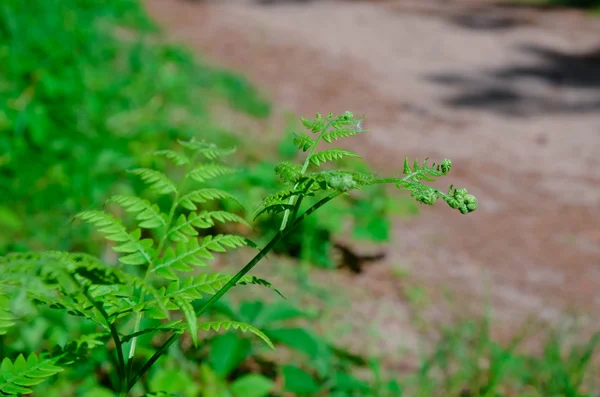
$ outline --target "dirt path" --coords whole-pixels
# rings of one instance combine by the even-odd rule
[[[600,18],[594,20],[575,12],[545,13],[529,9],[490,6],[481,1],[350,1],[276,2],[270,6],[244,0],[193,2],[169,0],[147,0],[148,11],[164,26],[171,37],[189,44],[216,62],[238,70],[267,91],[276,104],[302,115],[350,110],[366,114],[369,132],[354,147],[382,169],[401,170],[401,155],[452,159],[455,166],[447,180],[469,188],[480,200],[480,210],[466,217],[441,206],[426,209],[416,221],[398,222],[387,266],[375,266],[354,282],[374,292],[358,309],[368,319],[373,308],[397,305],[399,298],[389,269],[400,264],[410,265],[412,277],[424,283],[440,303],[442,286],[449,286],[463,307],[481,310],[485,294],[491,295],[497,319],[517,324],[529,313],[554,321],[567,309],[598,316],[600,306],[600,148]],[[384,317],[392,333],[399,333],[400,326]]]

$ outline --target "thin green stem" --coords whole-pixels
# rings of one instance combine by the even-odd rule
[[[317,138],[312,145],[301,170],[301,175],[304,175],[310,163],[310,159],[314,153],[324,133],[326,132],[333,122],[331,119],[324,127],[320,132]],[[280,228],[281,231],[283,231],[287,225],[291,211],[287,210],[284,213],[283,219]],[[296,201],[297,201],[299,196],[295,195],[289,198],[288,205],[295,205]],[[296,190],[298,186],[297,182],[294,187],[294,190]]]
[[[126,366],[124,357],[123,352],[122,343],[117,330],[113,323],[110,322],[108,313],[104,309],[101,303],[95,301],[88,291],[75,280],[73,279],[80,287],[84,295],[89,302],[95,307],[105,320],[110,332],[111,336],[115,343],[115,348],[117,352],[118,365],[117,368],[120,380],[120,389],[121,395],[126,387],[126,381],[127,379],[125,370]]]
[[[264,258],[267,254],[281,239],[287,235],[305,219],[321,207],[341,194],[341,192],[337,191],[322,199],[306,211],[292,223],[289,227],[282,231],[278,231],[268,244],[243,268],[231,279],[207,302],[196,312],[197,317],[204,313],[213,305],[232,287],[260,261]],[[151,357],[137,372],[135,375],[130,378],[127,384],[127,391],[129,391],[137,382],[168,349],[178,338],[178,334],[173,334]]]

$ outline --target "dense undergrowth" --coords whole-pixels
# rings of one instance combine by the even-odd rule
[[[417,214],[414,201],[390,199],[384,186],[371,183],[369,169],[345,151],[326,153],[312,159],[296,149],[313,150],[308,136],[294,123],[273,154],[258,157],[243,148],[257,143],[237,133],[224,131],[210,111],[212,105],[225,103],[237,112],[261,119],[270,115],[270,104],[243,77],[198,61],[183,48],[162,42],[136,0],[106,2],[99,0],[30,1],[4,0],[0,8],[0,253],[54,250],[68,252],[63,258],[54,252],[2,257],[0,270],[0,394],[26,394],[54,396],[112,396],[124,387],[121,376],[137,382],[130,394],[218,397],[317,396],[595,396],[593,357],[596,338],[581,346],[563,345],[559,337],[550,338],[542,355],[526,355],[514,345],[502,346],[492,340],[488,323],[464,322],[440,333],[437,344],[425,349],[416,370],[401,374],[388,372],[377,359],[356,355],[354,346],[339,346],[315,331],[319,318],[293,297],[283,300],[274,291],[270,299],[235,302],[211,299],[233,279],[225,274],[209,280],[178,278],[178,273],[208,258],[158,268],[163,281],[151,286],[141,269],[152,269],[139,247],[145,248],[159,267],[178,258],[179,244],[209,235],[241,234],[210,247],[219,259],[221,249],[242,245],[265,247],[282,228],[282,217],[294,219],[297,210],[319,205],[318,190],[339,193],[361,186],[363,191],[332,200],[324,214],[307,217],[272,246],[275,251],[324,267],[334,268],[335,235],[349,230],[352,238],[383,242],[389,238],[390,216],[398,212]],[[205,184],[205,194],[179,202],[188,212],[169,217],[170,202],[163,194],[145,193],[146,181],[163,193],[172,193],[170,184],[150,171],[126,172],[135,167],[152,169],[174,178],[182,175],[173,164],[193,162],[167,150],[154,157],[153,152],[180,148],[176,142],[199,142],[203,137],[223,147],[238,146],[238,152],[208,154],[209,161],[229,153],[228,165],[240,170],[213,180],[200,172],[189,178]],[[126,222],[137,222],[141,231],[114,235],[117,249],[80,222],[70,223],[77,212],[103,209]],[[410,190],[416,201],[429,204],[440,198],[463,213],[475,208],[464,192],[436,192],[410,182],[399,187]],[[335,131],[324,128],[332,119],[304,120],[305,127],[331,141],[358,132],[360,119],[342,117]],[[299,159],[312,168],[334,159],[349,173],[323,173],[304,180],[292,164]],[[232,332],[198,335],[198,328],[217,329],[217,325],[249,330],[275,344],[277,355],[258,339]],[[158,349],[186,330],[179,343],[171,343],[156,365],[134,378]],[[243,225],[261,205],[280,216],[262,216],[250,227]],[[78,218],[107,228],[99,212],[83,212]],[[254,284],[274,288],[268,282],[246,275],[234,284]],[[171,282],[194,287],[177,299]],[[124,357],[119,357],[112,325],[116,323]],[[162,317],[174,310],[182,323],[167,323]],[[441,176],[449,171],[449,163],[444,163],[430,175]],[[422,165],[404,164],[403,174],[410,175]],[[161,238],[162,223],[171,218],[175,222]],[[128,272],[112,269],[120,257]],[[281,176],[292,184],[280,194]],[[201,310],[204,321],[197,325],[194,316]],[[296,208],[299,187],[306,190]],[[101,258],[75,255],[78,250]],[[100,305],[92,307],[84,302],[89,298]],[[189,150],[207,149],[190,143]],[[147,204],[146,199],[156,200],[157,208]],[[220,223],[238,220],[241,226]]]

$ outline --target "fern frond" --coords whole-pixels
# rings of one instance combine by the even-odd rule
[[[283,182],[291,184],[296,182],[300,178],[302,177],[302,167],[298,165],[292,164],[288,162],[280,162],[275,168],[275,172],[280,178]]]
[[[332,141],[336,141],[340,139],[348,137],[353,136],[360,132],[364,132],[366,130],[348,129],[336,129],[338,130],[333,130],[326,132],[322,135],[322,139],[328,143],[332,143]]]
[[[185,165],[189,163],[190,159],[183,153],[171,150],[162,150],[154,152],[156,153],[153,154],[157,156],[162,156],[172,161],[174,165],[179,166]]]
[[[238,172],[234,169],[223,165],[217,164],[205,164],[197,167],[189,172],[187,176],[196,181],[201,182],[221,176]]]
[[[177,306],[183,313],[187,322],[189,332],[192,338],[193,343],[196,348],[198,344],[198,326],[197,317],[194,308],[189,300],[184,299],[180,297],[176,297],[172,299]]]
[[[76,215],[75,218],[82,220],[97,227],[99,232],[106,234],[106,239],[120,243],[111,249],[120,253],[127,253],[128,255],[119,257],[119,261],[124,264],[135,265],[142,265],[151,262],[153,241],[152,239],[141,239],[141,229],[137,229],[129,234],[120,221],[116,219],[111,215],[101,211],[84,211]]]
[[[187,242],[181,242],[177,245],[175,250],[171,247],[167,248],[162,258],[160,258],[152,270],[158,274],[171,279],[177,278],[175,271],[184,272],[191,271],[194,266],[206,266],[205,260],[211,260],[215,258],[210,251],[219,252],[226,252],[226,247],[233,248],[244,246],[247,244],[246,240],[242,237],[234,235],[218,235],[214,236],[206,236],[199,243],[197,239],[191,239]]]
[[[0,288],[0,335],[6,334],[8,329],[14,325],[15,325],[16,317],[11,313],[10,308],[10,300],[5,297],[6,296],[1,295],[2,292]]]
[[[198,324],[198,328],[205,331],[213,330],[217,332],[222,329],[227,330],[232,329],[236,330],[238,329],[244,332],[250,332],[262,339],[267,345],[273,349],[275,349],[274,345],[268,337],[262,332],[256,328],[248,324],[243,323],[234,321],[213,321],[211,322],[205,322]]]
[[[279,204],[272,204],[262,208],[254,215],[254,220],[255,220],[259,217],[264,214],[270,214],[272,215],[287,211],[291,211],[294,209],[294,205],[281,203],[277,203]]]
[[[137,214],[134,218],[139,222],[138,226],[142,228],[151,229],[157,228],[162,226],[166,226],[166,216],[160,212],[159,207],[155,204],[150,203],[148,200],[142,199],[135,196],[128,196],[118,195],[109,198],[108,202],[113,202],[123,207],[126,212]]]
[[[345,157],[355,157],[360,158],[359,155],[349,151],[338,149],[328,149],[314,154],[309,157],[309,161],[316,166],[319,167],[321,163],[329,161],[333,161]]]
[[[56,364],[60,357],[46,358],[39,358],[34,354],[30,354],[26,360],[21,353],[13,363],[9,358],[4,358],[0,367],[0,392],[6,395],[14,395],[29,394],[33,392],[29,387],[42,383],[52,376],[64,370]]]
[[[296,147],[304,152],[305,152],[313,146],[315,141],[309,136],[303,133],[299,133],[301,134],[294,134],[294,138],[293,142]]]
[[[186,217],[183,213],[178,219],[176,223],[168,232],[169,239],[176,242],[181,241],[187,241],[188,237],[193,236],[197,236],[198,232],[193,228],[209,228],[215,225],[215,221],[223,223],[228,222],[236,222],[251,227],[243,218],[235,214],[225,211],[205,211],[198,213],[192,212]]]
[[[202,189],[195,190],[184,195],[179,199],[179,204],[183,207],[189,210],[194,211],[198,209],[195,203],[204,203],[211,200],[218,200],[227,199],[237,202],[241,207],[241,204],[238,199],[229,193],[225,191],[219,189],[213,188],[206,188]]]
[[[196,154],[202,155],[208,159],[213,160],[217,158],[232,154],[236,151],[236,147],[226,148],[220,148],[214,144],[211,144],[204,141],[197,141],[193,138],[189,141],[178,141],[182,146],[193,151]]]
[[[144,183],[148,184],[150,188],[154,190],[159,194],[168,194],[173,193],[177,191],[175,184],[163,173],[152,169],[144,168],[139,168],[129,171],[129,172],[140,177]]]

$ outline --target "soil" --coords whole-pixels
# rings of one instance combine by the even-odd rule
[[[349,110],[366,115],[369,132],[349,144],[383,173],[401,171],[403,155],[439,161],[446,156],[454,161],[452,172],[440,182],[465,187],[479,198],[479,210],[465,216],[442,205],[424,209],[417,219],[396,222],[385,260],[356,276],[339,273],[328,277],[361,293],[345,313],[354,323],[378,323],[381,354],[415,347],[419,335],[411,320],[410,306],[402,288],[407,279],[396,276],[399,270],[408,271],[410,283],[424,287],[433,301],[426,314],[432,318],[446,318],[449,305],[458,313],[482,312],[491,301],[498,333],[517,329],[529,315],[556,323],[568,312],[580,315],[596,328],[600,312],[600,142],[600,19],[572,10],[552,10],[504,5],[481,0],[279,1],[222,0],[216,1],[146,0],[148,11],[166,30],[169,37],[198,50],[202,57],[240,72],[265,91],[279,108],[305,116]]]

